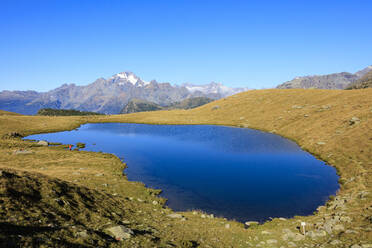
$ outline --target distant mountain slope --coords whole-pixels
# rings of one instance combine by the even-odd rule
[[[277,88],[282,89],[298,88],[302,88],[307,89],[307,88],[330,89],[345,89],[347,86],[356,81],[372,70],[372,66],[368,66],[362,70],[355,73],[354,74],[346,72],[336,73],[325,75],[317,75],[311,76],[297,77],[290,81],[284,83],[277,86]]]
[[[213,101],[213,99],[205,97],[196,97],[192,98],[189,98],[184,100],[180,102],[176,102],[168,106],[167,105],[167,109],[190,109],[198,107],[211,102]]]
[[[189,98],[202,96],[214,99],[218,99],[224,97],[247,90],[246,88],[230,88],[214,82],[206,85],[199,85],[197,86],[188,84],[179,86],[168,83],[159,83],[154,80],[147,82],[142,80],[131,72],[121,72],[107,79],[101,78],[90,84],[85,86],[78,86],[74,84],[65,84],[53,90],[44,93],[40,93],[33,91],[4,91],[0,92],[0,109],[26,114],[36,114],[38,110],[42,108],[65,109],[74,109],[84,111],[98,112],[108,114],[118,114],[126,106],[130,99],[143,99],[146,101],[153,102],[161,106],[165,106]]]
[[[148,111],[152,111],[161,110],[162,108],[161,106],[153,102],[151,102],[139,99],[133,99],[128,102],[128,103],[121,111],[120,113],[123,114],[131,113]]]
[[[120,113],[123,114],[139,112],[152,111],[160,110],[181,109],[190,109],[198,107],[213,101],[214,100],[209,98],[203,97],[194,97],[192,98],[188,98],[184,100],[179,102],[175,102],[167,106],[160,106],[160,105],[153,102],[151,102],[139,99],[134,99],[130,100],[126,106],[122,109]]]
[[[36,115],[45,116],[78,116],[95,115],[102,115],[102,114],[94,112],[81,111],[70,109],[57,109],[47,108],[39,109],[39,110]]]
[[[372,88],[372,70],[371,70],[360,79],[357,81],[349,85],[346,89],[359,89],[368,88]]]
[[[35,91],[9,91],[5,90],[5,91],[0,92],[0,109],[23,114],[36,113],[38,109],[37,107],[33,106],[27,106],[28,103],[35,99],[36,99],[42,95],[42,93],[39,93]]]

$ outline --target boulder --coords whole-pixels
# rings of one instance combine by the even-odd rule
[[[255,221],[249,221],[245,222],[245,227],[248,228],[250,227],[259,225],[259,222]]]
[[[352,117],[349,121],[349,124],[350,126],[355,124],[359,124],[360,123],[360,119],[356,117]]]
[[[88,237],[88,234],[86,230],[82,230],[84,231],[77,232],[77,237],[86,238]]]
[[[168,214],[167,217],[177,219],[181,219],[184,217],[180,214],[174,213],[170,214]]]
[[[48,142],[44,140],[41,140],[37,142],[37,145],[43,146],[47,146],[50,144]]]
[[[128,239],[131,238],[132,235],[134,235],[133,231],[130,229],[124,226],[120,225],[116,226],[115,226],[105,229],[105,231],[106,231],[115,239],[120,241],[124,239]]]

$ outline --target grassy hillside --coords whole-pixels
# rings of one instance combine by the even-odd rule
[[[11,189],[15,182],[23,186],[1,193],[2,209],[9,209],[0,213],[0,221],[13,228],[21,225],[23,232],[10,234],[0,228],[0,239],[20,244],[39,242],[49,245],[54,240],[60,240],[60,246],[82,245],[86,247],[94,247],[101,244],[128,247],[197,247],[291,247],[350,247],[356,244],[365,246],[372,243],[372,192],[372,144],[372,89],[347,91],[341,90],[254,90],[242,93],[189,110],[160,111],[110,116],[59,117],[33,116],[0,116],[0,137],[12,131],[25,135],[36,133],[72,129],[89,122],[129,122],[163,124],[214,124],[253,128],[275,133],[296,141],[301,147],[337,168],[340,177],[341,191],[312,216],[296,217],[286,220],[275,219],[262,225],[244,229],[243,224],[194,212],[179,213],[185,218],[167,216],[173,212],[162,205],[165,200],[157,197],[157,191],[146,189],[141,183],[129,182],[121,174],[122,164],[119,159],[109,154],[80,151],[67,151],[63,146],[45,147],[7,136],[0,141],[0,166],[7,169],[1,175],[2,184]],[[131,229],[134,233],[130,239],[118,242],[104,234],[107,227],[121,224]],[[15,205],[17,197],[29,195],[30,192],[41,195],[40,200],[29,202],[30,206]],[[53,188],[62,183],[55,178],[64,182],[66,191],[55,195],[43,188],[49,186]],[[300,221],[305,221],[309,232],[306,238],[299,233]],[[60,198],[65,202],[63,206],[54,204],[47,208],[43,206],[51,200],[47,197],[53,197],[58,202]],[[45,228],[49,225],[56,227],[46,232],[41,230],[30,233],[25,230],[32,227]],[[32,180],[42,187],[29,192]],[[105,197],[116,199],[105,204],[99,204]],[[13,154],[20,148],[31,154]],[[79,205],[80,216],[71,206]],[[33,210],[27,213],[33,218],[26,218],[25,211],[29,208]],[[93,239],[83,238],[84,231]],[[39,177],[34,173],[41,173],[47,177]],[[74,196],[79,189],[84,193]],[[19,170],[30,172],[25,176]],[[18,176],[4,176],[10,173]],[[125,207],[117,208],[115,204]]]

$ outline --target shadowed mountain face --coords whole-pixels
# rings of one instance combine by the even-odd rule
[[[98,112],[108,114],[117,114],[126,106],[130,99],[143,99],[146,101],[153,102],[162,106],[170,105],[172,103],[181,101],[188,98],[201,96],[216,99],[224,97],[247,90],[246,88],[230,88],[214,82],[206,85],[190,85],[190,84],[179,86],[168,83],[159,83],[154,80],[147,82],[143,81],[134,74],[130,72],[121,72],[107,79],[101,78],[90,84],[85,86],[78,86],[74,84],[65,84],[60,87],[45,93],[40,93],[33,91],[4,91],[0,92],[0,109],[26,114],[36,114],[39,109],[43,108],[66,109],[77,109],[75,110]]]
[[[281,89],[300,88],[307,88],[330,89],[344,89],[350,84],[355,82],[372,70],[372,66],[368,66],[362,70],[355,73],[354,74],[346,72],[337,73],[325,75],[306,76],[302,77],[298,77],[290,81],[284,83],[277,86],[277,88]]]

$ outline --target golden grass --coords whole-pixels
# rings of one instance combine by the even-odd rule
[[[353,244],[366,244],[372,242],[371,232],[372,198],[364,192],[370,192],[372,185],[371,173],[372,159],[372,89],[346,91],[340,90],[274,90],[253,90],[216,101],[192,110],[180,110],[147,112],[123,115],[101,116],[69,117],[16,116],[0,115],[0,136],[10,132],[18,132],[24,135],[73,129],[84,123],[113,122],[124,122],[162,124],[212,124],[253,128],[275,133],[295,141],[304,149],[337,168],[342,184],[337,197],[329,205],[342,199],[346,201],[340,209],[323,208],[314,216],[298,217],[285,221],[274,220],[254,229],[244,229],[240,223],[230,222],[231,228],[227,229],[223,226],[228,222],[220,218],[206,219],[200,218],[200,214],[182,213],[189,219],[185,221],[175,220],[156,215],[156,223],[145,217],[154,215],[151,204],[155,196],[141,184],[118,179],[122,165],[118,159],[111,155],[88,152],[70,152],[57,147],[34,147],[28,142],[22,142],[15,140],[1,140],[0,145],[0,166],[35,171],[92,188],[119,194],[123,196],[145,199],[147,203],[139,204],[145,214],[137,220],[162,230],[160,237],[165,240],[194,240],[203,245],[210,244],[215,247],[249,247],[270,238],[278,241],[277,245],[287,247],[287,241],[282,240],[282,229],[287,228],[295,232],[300,220],[313,224],[325,222],[336,215],[351,217],[352,222],[341,222],[345,229],[353,232],[338,231],[324,237],[316,239],[307,238],[298,242],[299,246],[316,243],[328,246],[333,239],[341,240],[343,246],[348,247]],[[16,157],[10,152],[20,147],[24,147],[34,151],[34,154]],[[356,117],[361,121],[353,124],[350,119]],[[271,235],[262,235],[261,230],[269,231]],[[95,177],[96,173],[104,173],[105,177]],[[110,182],[108,187],[102,186],[103,182]],[[75,170],[81,174],[72,175]],[[89,168],[83,171],[79,168]],[[166,209],[161,211],[171,211]]]
[[[0,115],[16,115],[20,116],[21,114],[16,113],[2,110],[0,110]]]

